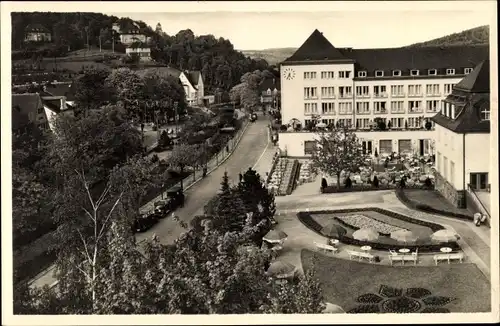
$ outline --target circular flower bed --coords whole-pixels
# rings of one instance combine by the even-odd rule
[[[409,288],[404,291],[403,289],[392,287],[385,285],[381,285],[378,294],[370,293],[363,294],[355,300],[360,304],[347,312],[350,313],[434,313],[449,313],[450,311],[442,306],[451,302],[456,299],[442,296],[432,296],[431,291],[423,288]]]

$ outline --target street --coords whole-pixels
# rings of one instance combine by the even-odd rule
[[[180,219],[188,224],[195,215],[201,215],[205,204],[217,193],[220,188],[220,184],[225,171],[227,171],[231,183],[236,184],[239,180],[238,174],[253,166],[258,160],[266,148],[268,141],[268,135],[266,129],[269,122],[267,117],[260,116],[257,121],[249,125],[234,153],[221,165],[204,179],[200,181],[186,192],[186,199],[185,206],[176,210],[175,213]],[[170,216],[159,222],[156,226],[144,233],[137,234],[137,241],[139,242],[145,239],[151,239],[155,233],[162,243],[171,243],[181,235],[185,230]]]

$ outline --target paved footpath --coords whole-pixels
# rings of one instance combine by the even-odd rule
[[[176,210],[175,213],[182,221],[189,223],[194,216],[202,214],[204,205],[219,191],[221,182],[225,171],[227,171],[231,183],[237,183],[239,178],[239,173],[245,171],[249,167],[253,167],[263,176],[270,170],[272,157],[275,151],[272,144],[269,144],[269,138],[267,130],[268,121],[267,117],[260,116],[257,121],[248,125],[234,151],[224,162],[214,169],[204,178],[191,185],[185,192],[186,198],[185,206]],[[181,235],[186,230],[181,227],[178,222],[174,221],[170,216],[162,220],[151,229],[146,232],[135,235],[138,243],[147,239],[151,239],[153,235],[157,235],[162,243],[171,243]],[[52,273],[53,266],[39,276],[31,285],[34,286],[53,285],[56,281]]]

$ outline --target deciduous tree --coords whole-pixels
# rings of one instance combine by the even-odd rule
[[[360,166],[364,164],[365,155],[362,152],[361,145],[355,133],[347,128],[332,128],[331,131],[317,133],[317,140],[312,155],[313,168],[329,175],[337,177],[337,185],[340,189],[340,177],[342,172],[357,172]]]

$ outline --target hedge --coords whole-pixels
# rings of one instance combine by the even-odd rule
[[[379,186],[375,187],[370,184],[362,184],[358,185],[354,183],[351,188],[347,188],[343,185],[339,188],[335,185],[331,185],[323,189],[323,193],[333,193],[356,192],[373,191],[382,190],[389,190],[400,189],[397,184],[383,185],[379,184]],[[409,189],[416,189],[429,190],[429,188],[424,185],[419,185],[415,184],[409,187],[406,183],[405,187]]]
[[[441,215],[449,217],[469,220],[473,220],[473,216],[457,213],[437,209],[425,204],[419,203],[410,199],[405,193],[403,189],[398,188],[396,191],[396,195],[399,200],[408,207],[412,209],[418,210],[426,213],[435,214]]]
[[[323,211],[303,212],[297,213],[298,219],[309,229],[323,236],[325,236],[320,232],[322,227],[319,223],[315,221],[311,214],[323,214],[344,213],[348,213],[366,211],[373,211],[408,222],[428,227],[434,232],[444,229],[444,227],[438,224],[428,222],[414,219],[404,215],[378,208],[354,208],[352,209],[328,210]],[[346,236],[338,237],[338,240],[343,243],[358,246],[370,245],[374,249],[383,250],[407,248],[413,251],[417,249],[421,252],[439,252],[443,244],[412,245],[410,244],[388,244],[365,241],[360,241]],[[459,250],[460,246],[455,242],[450,242],[445,245],[455,250]]]

